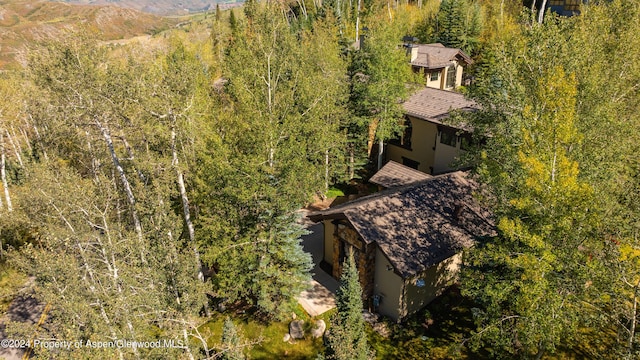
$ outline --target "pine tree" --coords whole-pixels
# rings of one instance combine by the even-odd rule
[[[231,30],[231,31],[234,35],[238,30],[239,25],[237,20],[233,9],[230,10],[229,21],[229,26]]]
[[[372,358],[372,353],[367,343],[367,336],[365,330],[365,324],[362,312],[362,292],[359,280],[359,275],[352,252],[350,252],[348,257],[343,264],[343,268],[340,280],[340,286],[336,294],[336,299],[337,313],[331,318],[331,324],[329,342],[329,349],[330,359],[341,360],[364,360]]]
[[[235,325],[231,319],[227,316],[224,323],[222,331],[222,336],[221,343],[222,341],[221,358],[223,360],[243,360],[246,358],[243,353],[242,348],[242,339]]]
[[[469,0],[442,0],[437,17],[437,41],[448,47],[460,48],[472,55],[477,46],[482,28],[482,24],[481,7],[476,3]]]

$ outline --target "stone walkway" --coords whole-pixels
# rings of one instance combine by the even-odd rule
[[[311,233],[302,237],[303,249],[312,255],[315,266],[313,270],[313,279],[310,283],[310,289],[302,292],[298,297],[298,301],[308,314],[312,316],[317,316],[329,310],[335,308],[335,293],[339,285],[338,281],[322,270],[318,265],[322,259],[323,255],[323,228],[322,224],[309,225],[307,228]]]

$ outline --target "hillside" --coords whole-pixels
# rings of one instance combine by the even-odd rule
[[[63,0],[65,3],[91,5],[114,5],[126,8],[130,8],[149,13],[160,15],[181,15],[189,13],[215,10],[217,2],[221,8],[224,9],[234,6],[243,1],[229,0],[225,1],[205,0],[186,0],[182,1],[170,0],[150,1],[152,0]]]
[[[24,62],[24,57],[26,46],[31,43],[59,37],[64,33],[77,30],[81,28],[85,31],[95,31],[101,40],[112,40],[123,39],[141,35],[154,33],[173,26],[177,21],[117,6],[98,6],[74,5],[57,2],[45,2],[0,0],[0,69],[4,69],[18,62]]]

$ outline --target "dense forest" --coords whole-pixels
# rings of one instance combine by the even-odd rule
[[[101,342],[122,339],[181,339],[180,347],[39,349],[34,356],[45,358],[209,358],[241,359],[261,339],[240,340],[228,309],[241,306],[265,323],[281,321],[295,311],[296,297],[307,285],[313,265],[310,255],[302,251],[298,210],[334,187],[367,178],[376,167],[378,146],[402,132],[402,101],[423,84],[420,75],[412,73],[401,38],[409,33],[424,43],[437,42],[462,49],[474,58],[470,85],[459,90],[482,106],[480,111],[456,115],[453,120],[473,124],[475,145],[464,157],[485,189],[478,197],[494,211],[498,236],[483,240],[466,253],[459,285],[462,296],[472,302],[473,328],[441,358],[561,358],[565,355],[607,359],[638,358],[640,349],[638,330],[640,291],[640,143],[637,138],[640,127],[640,3],[633,0],[593,1],[577,16],[563,18],[502,0],[422,0],[412,4],[372,0],[265,2],[250,1],[240,8],[212,13],[181,28],[154,35],[154,44],[107,45],[79,32],[32,47],[24,70],[0,72],[0,258],[4,277],[31,278],[36,298],[50,306],[46,325],[40,329],[39,337]],[[353,339],[350,351],[335,335],[317,358],[353,359],[377,356],[362,339],[362,321],[352,318],[340,337]],[[202,330],[214,311],[227,316],[220,344]],[[350,274],[339,294],[338,312],[349,311],[349,292],[357,275]],[[31,338],[34,329],[11,323],[7,330],[13,337]]]

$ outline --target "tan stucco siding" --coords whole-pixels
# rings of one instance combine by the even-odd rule
[[[456,146],[451,146],[444,144],[440,142],[441,134],[438,133],[435,148],[434,154],[433,169],[433,174],[437,174],[453,170],[456,168],[451,166],[460,155],[460,140],[458,137],[456,140]]]
[[[428,70],[425,72],[426,82],[426,86],[432,88],[441,89],[441,79],[442,73],[441,75],[441,70]],[[431,73],[438,73],[438,77],[437,80],[431,80]]]
[[[387,160],[392,160],[403,165],[403,157],[419,162],[418,170],[428,174],[431,173],[431,167],[433,166],[437,133],[437,126],[429,122],[411,117],[408,117],[412,125],[411,150],[396,145],[390,144],[387,149]]]
[[[323,257],[324,261],[329,264],[333,264],[333,239],[335,227],[331,220],[323,220],[324,234],[324,253]]]
[[[388,260],[378,247],[376,251],[374,283],[374,295],[380,295],[381,299],[380,304],[377,310],[380,314],[387,316],[396,321],[400,317],[401,309],[401,301],[403,279],[394,272]]]
[[[456,63],[456,88],[462,85],[463,71],[463,67]]]
[[[453,256],[443,261],[437,265],[430,267],[421,274],[405,281],[403,317],[413,314],[424,307],[438,296],[449,286],[456,280],[461,262],[462,253]],[[418,286],[419,281],[424,281],[424,286]]]

